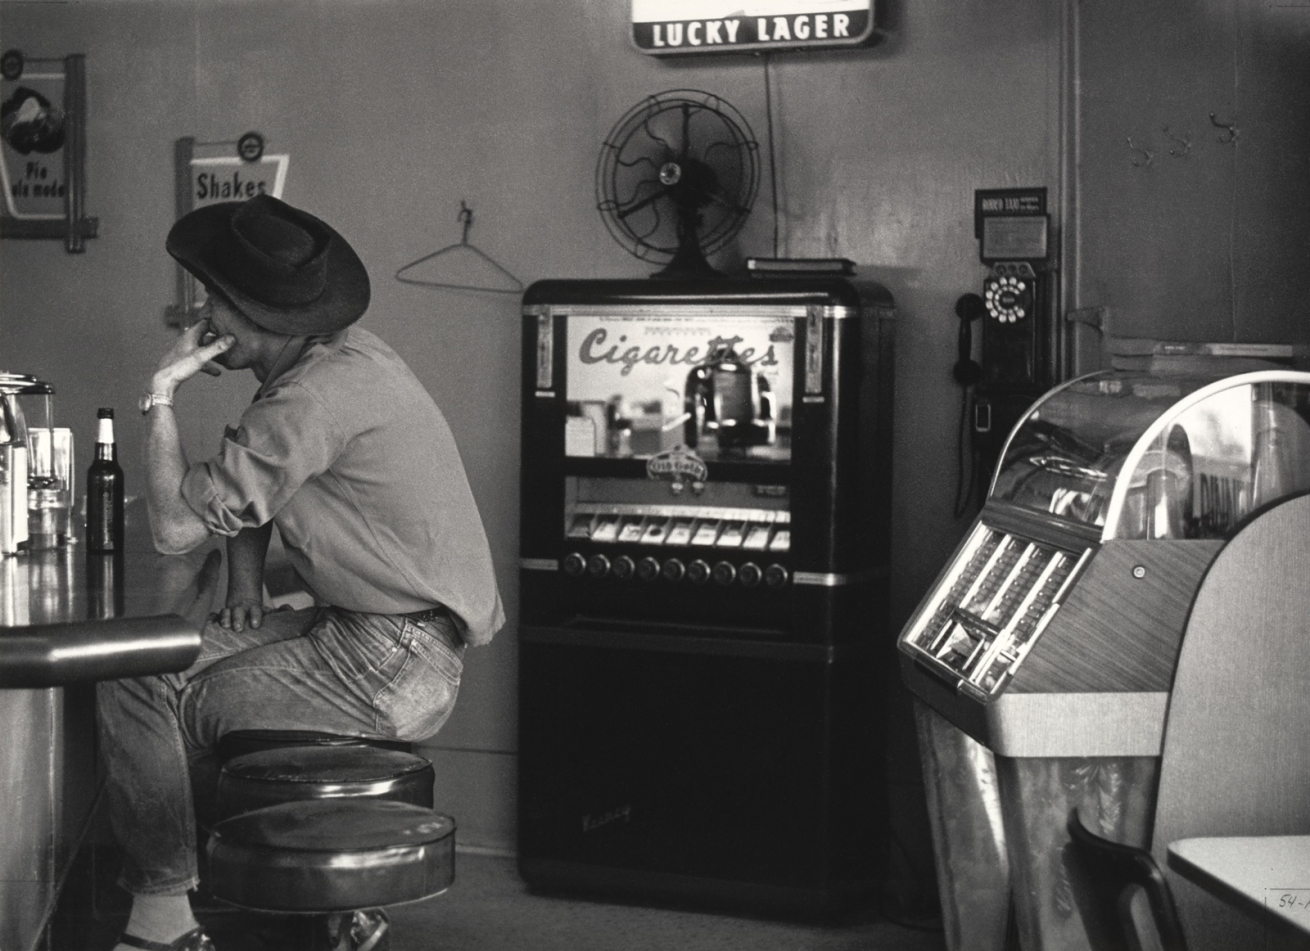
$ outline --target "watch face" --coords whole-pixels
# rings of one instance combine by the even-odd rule
[[[143,415],[148,413],[154,402],[150,394],[146,394],[141,396],[139,403],[140,410]]]

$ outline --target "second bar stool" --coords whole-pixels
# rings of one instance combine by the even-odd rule
[[[218,786],[220,820],[210,831],[206,881],[213,896],[240,907],[261,911],[319,916],[315,951],[381,951],[388,946],[386,918],[380,907],[436,896],[454,881],[455,822],[432,809],[434,772],[428,760],[403,750],[407,744],[308,732],[242,731],[223,737],[219,756],[226,756]]]

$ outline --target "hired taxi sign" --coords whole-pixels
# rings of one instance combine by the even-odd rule
[[[654,55],[756,51],[764,49],[785,49],[859,46],[868,42],[875,34],[875,0],[632,0],[632,40],[640,51]]]

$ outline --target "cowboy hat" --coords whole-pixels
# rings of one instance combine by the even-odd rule
[[[171,228],[166,241],[167,252],[206,285],[216,288],[252,321],[265,329],[291,335],[331,333],[352,323],[365,313],[370,297],[369,277],[359,257],[342,236],[321,220],[266,194],[241,202],[223,202],[203,206],[182,217]]]

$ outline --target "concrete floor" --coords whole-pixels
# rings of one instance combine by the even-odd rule
[[[839,925],[810,924],[561,898],[530,893],[518,875],[514,858],[463,852],[457,854],[455,883],[442,895],[423,902],[390,908],[390,943],[380,951],[750,951],[946,951],[942,934],[894,924],[871,912],[851,917]],[[109,951],[126,922],[129,898],[112,882],[118,859],[112,850],[92,849],[77,861],[53,929],[41,951]],[[311,944],[300,919],[242,912],[225,905],[202,903],[196,913],[220,951],[307,951]]]
[[[942,934],[903,927],[871,915],[841,926],[786,923],[702,913],[573,900],[531,894],[518,876],[512,858],[459,853],[455,884],[443,895],[429,901],[391,909],[392,951],[655,951],[892,951],[945,951]]]

